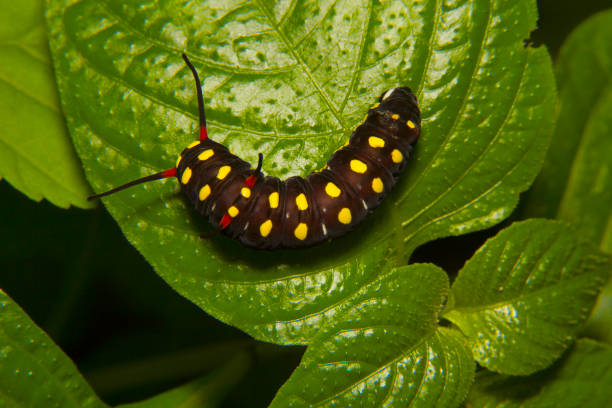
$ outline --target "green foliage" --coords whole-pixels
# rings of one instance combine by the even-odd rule
[[[67,208],[71,205],[89,209],[93,205],[85,200],[91,190],[83,176],[81,165],[68,138],[56,88],[43,17],[43,0],[27,0],[18,2],[3,2],[0,19],[0,114],[0,178],[4,178],[16,188],[33,200],[39,201],[43,198],[62,208]]]
[[[609,399],[610,348],[583,340],[554,363],[577,337],[610,270],[610,259],[594,248],[609,249],[610,192],[607,165],[610,122],[610,13],[602,14],[575,31],[563,49],[557,69],[560,92],[560,115],[544,171],[521,209],[521,215],[557,217],[569,222],[530,220],[514,224],[487,241],[462,268],[451,289],[443,270],[428,263],[406,266],[416,247],[431,240],[482,230],[507,218],[542,166],[555,122],[555,86],[547,50],[523,45],[538,19],[534,0],[461,0],[442,3],[430,0],[372,2],[336,1],[142,1],[47,0],[47,25],[65,119],[88,180],[97,192],[175,165],[176,156],[197,134],[196,103],[191,75],[179,55],[186,51],[203,77],[210,136],[253,163],[259,151],[264,154],[264,172],[275,176],[304,175],[322,166],[333,151],[343,144],[380,92],[393,86],[408,85],[417,93],[423,116],[423,134],[398,187],[363,225],[343,238],[308,250],[267,252],[245,249],[222,235],[206,241],[198,237],[207,228],[179,193],[175,180],[141,185],[103,200],[128,239],[168,284],[206,312],[256,338],[282,345],[307,344],[302,361],[275,396],[271,406],[459,406],[472,386],[468,400],[472,407],[528,405],[600,406]],[[68,359],[6,295],[0,297],[0,403],[29,407],[42,401],[59,406],[103,405]],[[209,374],[128,407],[217,406],[250,366],[244,348],[228,344],[224,351],[207,347],[207,360],[227,360]],[[169,362],[122,371],[117,380],[134,371],[135,381],[181,371],[179,359],[176,372]],[[42,175],[69,172],[69,159],[53,158],[40,167]],[[130,288],[135,301],[163,303],[166,299],[135,284]],[[56,204],[82,201],[85,189],[71,196],[49,182]],[[4,37],[41,45],[40,30],[21,31]],[[7,116],[19,131],[40,123],[25,116]],[[111,244],[99,264],[120,258]],[[91,374],[87,378],[101,394],[105,386]],[[48,66],[44,76],[39,82],[49,88]],[[474,376],[474,360],[485,367]],[[22,68],[29,60],[10,57]],[[261,406],[260,400],[246,399],[249,406]],[[16,93],[0,94],[2,104]],[[19,32],[37,33],[24,41]],[[36,251],[45,244],[33,243],[28,249]],[[115,351],[129,350],[121,340]],[[203,364],[191,357],[186,366]],[[258,376],[272,377],[265,369]]]
[[[0,292],[0,405],[10,407],[36,407],[34,406],[77,408],[105,406],[82,377],[73,363],[53,342],[45,333],[32,323],[28,316],[4,292]]]
[[[612,52],[609,46],[612,41],[612,9],[592,17],[575,30],[563,45],[557,64],[557,75],[559,87],[559,119],[556,126],[551,146],[543,169],[526,198],[522,211],[523,217],[538,216],[554,217],[573,223],[577,234],[592,241],[608,254],[612,253],[612,180],[609,163],[612,152]],[[612,283],[606,287],[587,329],[588,333],[608,342],[612,340]]]
[[[4,292],[0,291],[0,406],[13,407],[58,407],[65,408],[108,407],[97,396],[78,371],[74,364],[53,342],[44,332],[34,325],[27,315]],[[243,352],[235,356],[223,367],[214,373],[155,397],[138,403],[125,405],[125,407],[151,408],[175,406],[214,407],[244,371],[246,364],[246,358]]]
[[[430,406],[434,400],[440,406],[458,406],[463,400],[472,382],[474,367],[473,359],[464,336],[456,330],[438,327],[438,315],[448,295],[448,279],[445,273],[434,266],[422,264],[395,269],[380,277],[362,290],[364,299],[338,315],[334,322],[323,327],[309,345],[300,365],[277,395],[270,407],[320,407],[349,406],[368,407],[391,406]]]
[[[612,253],[612,180],[610,174],[609,163],[612,156],[612,139],[610,135],[612,128],[612,51],[608,45],[612,42],[612,10],[596,15],[574,31],[563,46],[556,66],[560,100],[559,115],[549,153],[543,169],[528,197],[525,216],[546,216],[566,220],[575,224],[581,236],[589,238],[600,245],[603,251]]]
[[[468,261],[453,284],[454,306],[445,316],[459,327],[469,338],[476,360],[482,365],[496,372],[518,375],[530,374],[547,367],[567,348],[588,316],[603,284],[607,280],[611,266],[607,257],[590,245],[577,242],[575,231],[556,221],[530,220],[509,227],[490,240]]]

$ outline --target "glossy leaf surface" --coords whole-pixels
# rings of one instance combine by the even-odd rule
[[[405,174],[395,190],[365,223],[345,237],[312,249],[269,253],[247,249],[222,236],[203,241],[199,235],[209,229],[182,197],[174,180],[146,184],[108,198],[104,203],[131,242],[169,284],[206,311],[260,339],[285,344],[307,342],[317,329],[350,305],[350,298],[391,266],[405,264],[414,248],[425,241],[488,227],[507,217],[537,172],[543,158],[553,118],[554,87],[549,58],[544,49],[525,48],[523,41],[536,26],[535,1],[459,1],[441,4],[433,0],[376,2],[331,2],[135,1],[50,0],[48,19],[62,100],[74,141],[96,192],[172,166],[179,152],[197,137],[196,102],[191,75],[179,55],[185,50],[203,76],[210,137],[227,145],[237,154],[254,163],[259,152],[264,154],[264,171],[275,176],[304,175],[323,166],[332,152],[343,144],[382,91],[398,85],[410,85],[418,95],[424,119],[422,136]]]
[[[580,243],[573,230],[559,222],[543,220],[532,220],[512,225],[487,242],[466,264],[452,286],[455,301],[454,306],[445,316],[459,327],[469,338],[475,358],[480,364],[494,371],[507,374],[520,375],[529,374],[547,367],[571,344],[577,331],[588,316],[603,284],[607,279],[611,270],[608,258],[589,245]]]
[[[442,406],[447,407],[458,406],[463,400],[472,382],[475,367],[466,339],[459,331],[438,327],[438,315],[448,294],[448,279],[445,273],[433,265],[422,264],[396,269],[380,277],[361,290],[360,301],[338,315],[334,323],[323,327],[309,346],[300,365],[277,395],[270,407],[357,407],[408,406],[417,407]]]

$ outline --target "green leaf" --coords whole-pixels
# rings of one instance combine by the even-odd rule
[[[610,159],[612,155],[612,139],[610,135],[612,131],[612,51],[609,46],[612,41],[612,9],[590,19],[574,32],[565,45],[558,64],[559,82],[563,86],[562,101],[562,113],[574,118],[577,123],[562,130],[560,123],[554,137],[578,142],[574,155],[570,157],[570,173],[557,214],[558,218],[570,221],[577,225],[580,235],[591,239],[601,245],[602,250],[612,254],[612,175],[610,171]],[[576,104],[581,102],[586,104],[576,113]],[[580,116],[581,112],[588,112],[587,117]]]
[[[371,407],[388,406],[458,406],[463,400],[473,380],[474,363],[464,336],[456,330],[438,327],[438,315],[448,294],[448,278],[443,271],[433,265],[421,264],[392,270],[361,290],[363,299],[338,315],[335,322],[322,327],[320,332],[309,345],[300,365],[278,393],[270,407],[322,407],[345,406]]]
[[[569,346],[581,324],[585,321],[610,270],[610,260],[590,245],[579,243],[572,229],[559,222],[543,220],[531,220],[512,225],[487,242],[466,264],[452,286],[455,301],[454,308],[444,316],[457,325],[469,338],[475,359],[482,365],[494,371],[507,374],[523,375],[532,373],[548,366]]]
[[[0,385],[0,406],[21,407],[60,407],[64,408],[105,407],[78,371],[74,364],[53,342],[47,335],[35,325],[17,304],[0,289]]]
[[[595,15],[575,29],[563,46],[557,64],[557,73],[560,97],[560,112],[551,147],[544,167],[526,201],[525,216],[542,216],[566,220],[575,224],[581,236],[592,240],[608,253],[612,253],[612,176],[609,166],[612,155],[612,139],[610,135],[612,128],[612,51],[609,46],[612,41],[612,9]]]
[[[567,178],[548,182],[562,191],[557,217],[574,223],[580,235],[598,244],[603,251],[612,254],[612,181],[609,165],[612,154],[612,140],[610,136],[612,128],[612,52],[609,45],[612,40],[612,9],[594,16],[580,25],[566,42],[558,63],[558,75],[562,93],[562,112],[573,117],[576,123],[563,128],[561,122],[555,134],[556,140],[563,139],[573,150],[568,152],[556,147],[551,153],[556,154],[555,158],[565,158],[569,161],[556,168],[569,176]],[[603,293],[587,329],[589,333],[596,335],[601,339],[612,340],[612,287],[610,283]]]
[[[605,345],[588,340],[580,340],[558,363],[541,373],[526,377],[512,377],[484,371],[477,374],[475,385],[468,399],[470,406],[474,408],[491,408],[496,407],[511,408],[515,407],[528,408],[550,407],[563,408],[599,408],[608,406],[612,398],[612,350],[609,345]]]
[[[601,341],[612,343],[612,280],[609,279],[607,285],[603,288],[598,301],[594,308],[591,316],[588,321],[584,330],[581,334],[586,337],[592,338]]]
[[[26,0],[18,2],[3,2],[0,20],[0,105],[0,178],[4,178],[17,189],[35,201],[46,199],[63,209],[73,205],[83,208],[92,208],[92,204],[85,200],[91,191],[84,177],[81,166],[67,133],[59,101],[47,40],[43,12],[43,0]]]
[[[211,314],[263,340],[287,344],[304,343],[347,304],[348,299],[391,267],[405,264],[415,246],[438,237],[457,235],[491,226],[508,216],[516,204],[519,193],[528,187],[542,162],[553,117],[554,83],[546,50],[525,48],[522,42],[536,26],[535,1],[468,1],[450,4],[433,1],[390,2],[234,2],[222,0],[184,3],[169,0],[137,1],[49,0],[48,20],[62,101],[74,141],[96,192],[175,165],[177,154],[197,136],[196,103],[193,80],[179,53],[186,51],[203,77],[210,136],[253,163],[260,151],[264,154],[264,171],[275,176],[304,175],[324,165],[331,153],[341,146],[382,91],[401,84],[411,86],[419,97],[423,115],[423,134],[405,175],[385,203],[357,230],[340,239],[308,250],[265,252],[247,249],[221,235],[206,241],[199,237],[208,228],[181,196],[175,180],[146,184],[110,197],[104,202],[130,241],[172,287]]]
[[[542,172],[524,201],[523,215],[553,217],[569,221],[575,225],[580,236],[593,241],[605,252],[612,254],[612,180],[609,165],[612,154],[612,139],[610,135],[612,127],[612,51],[609,46],[612,41],[612,9],[595,15],[576,28],[564,44],[557,63],[557,74],[560,91],[560,114],[552,145]],[[612,340],[612,285],[604,291],[587,330],[589,334],[603,340]]]

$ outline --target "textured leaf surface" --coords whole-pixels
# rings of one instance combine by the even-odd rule
[[[418,407],[432,406],[457,407],[463,400],[472,382],[474,370],[474,362],[465,338],[460,332],[438,326],[438,315],[448,294],[448,278],[443,271],[432,265],[421,264],[396,269],[382,276],[361,290],[363,299],[338,315],[336,321],[323,328],[310,344],[300,365],[278,393],[271,407],[316,407],[353,406],[358,407],[407,406]]]
[[[74,364],[53,342],[46,334],[39,329],[19,307],[4,292],[0,292],[0,406],[13,407],[60,407],[64,408],[99,407],[107,407],[99,399],[78,371]]]
[[[587,317],[610,270],[610,261],[593,247],[578,242],[573,230],[558,222],[541,220],[532,220],[515,224],[488,241],[465,265],[452,287],[455,301],[454,308],[444,316],[460,327],[470,340],[475,358],[481,365],[500,373],[520,375],[529,374],[547,367],[563,352],[573,339],[577,330]]]
[[[411,86],[419,97],[424,118],[423,135],[404,177],[386,202],[356,231],[343,238],[313,249],[269,253],[245,249],[221,235],[209,241],[198,238],[207,228],[182,197],[174,180],[144,185],[109,198],[105,203],[129,239],[167,282],[208,312],[260,339],[282,343],[305,343],[319,326],[350,305],[349,299],[391,265],[404,265],[415,246],[441,236],[456,235],[490,226],[505,218],[515,206],[518,193],[527,188],[541,164],[551,126],[554,89],[549,58],[545,50],[524,48],[523,41],[535,27],[536,14],[534,1],[459,1],[441,4],[436,1],[390,2],[320,1],[304,2],[138,1],[50,0],[48,19],[60,89],[71,132],[89,179],[98,191],[174,165],[177,154],[196,137],[196,102],[191,75],[179,55],[185,50],[203,75],[210,135],[253,163],[259,151],[264,154],[264,171],[275,176],[304,175],[323,166],[332,152],[344,143],[381,91],[401,84]]]
[[[609,345],[605,345],[588,340],[579,340],[561,361],[546,371],[527,377],[514,377],[496,374],[484,371],[476,375],[477,379],[468,399],[471,407],[476,408],[511,408],[516,407],[527,408],[546,407],[569,408],[599,408],[609,406],[612,396],[612,350]]]
[[[528,215],[544,216],[567,220],[575,224],[581,236],[591,239],[607,252],[612,254],[612,59],[612,10],[595,15],[579,26],[564,44],[557,63],[557,74],[560,92],[560,113],[549,154],[542,172],[534,186],[528,201]]]
[[[91,190],[84,178],[81,166],[67,133],[59,101],[46,35],[43,11],[43,0],[25,0],[18,2],[3,2],[0,19],[0,104],[0,178],[4,178],[16,188],[33,200],[38,201],[44,198],[63,209],[73,205],[83,208],[93,207],[85,200]]]

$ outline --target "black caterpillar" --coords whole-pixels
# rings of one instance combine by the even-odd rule
[[[222,232],[249,247],[267,249],[307,247],[344,234],[358,224],[376,207],[395,184],[420,133],[420,113],[417,101],[411,90],[406,87],[393,88],[383,93],[376,104],[369,109],[365,121],[356,128],[346,145],[335,152],[322,171],[314,172],[305,178],[291,177],[285,181],[264,175],[261,171],[263,157],[260,152],[257,169],[252,169],[250,164],[230,153],[226,147],[208,138],[201,86],[197,71],[184,53],[183,58],[193,74],[196,84],[200,125],[200,139],[183,150],[174,168],[133,181],[103,193],[87,198],[92,200],[144,182],[176,176],[183,190],[198,211],[209,220],[217,232]]]

